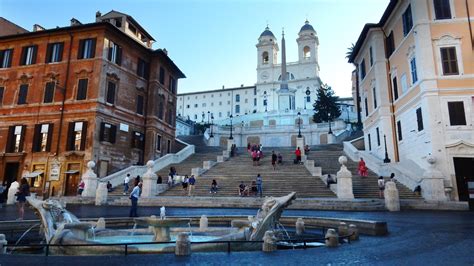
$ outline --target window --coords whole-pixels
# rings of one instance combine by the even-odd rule
[[[256,106],[257,106],[257,100],[258,99],[254,98],[253,105]]]
[[[303,49],[303,55],[305,60],[306,58],[306,60],[310,58],[311,56],[311,49],[307,46],[306,45]]]
[[[133,25],[129,24],[128,23],[128,27],[131,32],[136,35],[137,31],[135,27]]]
[[[85,145],[87,133],[87,125],[88,123],[84,121],[80,121],[76,122],[71,122],[69,123],[68,132],[67,145],[66,150],[71,151],[81,151],[85,150]]]
[[[222,101],[219,101],[219,106],[221,106],[222,105]]]
[[[235,99],[236,102],[240,102],[240,95],[238,94],[236,94]]]
[[[189,109],[190,107],[189,103],[187,106],[186,104],[186,108]]]
[[[44,98],[43,103],[52,103],[54,100],[54,94],[55,86],[55,82],[47,82],[45,88],[44,94]]]
[[[101,141],[105,141],[113,144],[116,140],[116,135],[117,127],[114,125],[108,123],[102,122],[100,126],[100,130],[99,139]]]
[[[378,126],[376,129],[377,143],[377,145],[380,146],[381,145],[380,138],[380,134]]]
[[[143,111],[144,103],[144,99],[143,95],[137,95],[137,96],[136,113],[142,115],[144,114],[144,109]]]
[[[374,109],[378,108],[377,107],[377,101],[376,88],[374,88],[376,87],[372,88],[373,95],[373,99]]]
[[[395,50],[395,46],[393,34],[393,30],[386,39],[386,45],[387,49],[386,53],[386,57],[389,58],[394,51]]]
[[[4,88],[5,87],[0,87],[0,106],[1,106],[3,102]]]
[[[369,150],[370,152],[372,147],[371,146],[371,136],[372,135],[368,134],[368,140]]]
[[[106,102],[110,104],[114,104],[115,102],[116,84],[114,82],[110,81],[108,81],[107,91],[106,98]]]
[[[165,70],[164,68],[160,66],[159,75],[159,81],[163,86],[165,83]]]
[[[31,65],[36,63],[37,47],[37,45],[31,45],[33,46],[29,46],[23,47],[20,61],[20,65]]]
[[[94,38],[92,39],[83,39],[79,41],[78,59],[86,59],[93,58],[95,57],[96,39]]]
[[[171,76],[169,76],[169,88],[170,92],[174,93],[172,94],[176,93],[176,79],[175,79]],[[210,96],[213,97],[213,95]]]
[[[257,89],[255,87],[253,90],[253,94],[256,95],[257,95]]]
[[[52,141],[52,137],[53,129],[54,124],[39,124],[35,125],[33,141],[32,146],[32,151],[35,152],[41,152],[50,151]]]
[[[370,66],[373,66],[373,49],[371,46],[369,49],[369,56]]]
[[[136,131],[133,131],[132,134],[132,148],[143,149],[144,145],[144,134]]]
[[[198,104],[194,104],[194,107],[197,108],[198,106]]]
[[[62,61],[62,57],[64,44],[63,42],[58,42],[60,43],[51,43],[47,45],[46,58],[46,63],[60,62]]]
[[[244,103],[248,103],[248,99],[246,99],[245,98]]]
[[[143,78],[148,79],[149,64],[142,59],[140,58],[138,58],[137,69],[137,75]]]
[[[266,52],[263,52],[262,57],[262,63],[264,64],[268,64],[269,60],[269,57],[268,52],[264,51]]]
[[[195,114],[194,117],[195,120],[197,120],[197,114]]]
[[[236,105],[235,108],[235,113],[240,113],[240,105]]]
[[[167,153],[171,153],[171,140],[167,140]]]
[[[456,48],[454,47],[448,47],[444,48],[440,48],[442,65],[443,73],[445,75],[458,75],[459,73],[458,65],[457,61],[456,52]]]
[[[454,102],[448,102],[448,108],[449,112],[450,124],[451,126],[460,125],[466,125],[466,120],[465,115],[464,106],[462,101],[458,101]]]
[[[365,113],[366,117],[367,117],[369,113],[368,108],[368,101],[366,97],[364,101],[365,101]]]
[[[120,19],[115,19],[115,26],[119,28],[121,28],[122,24],[122,20]]]
[[[167,123],[171,125],[173,124],[173,113],[172,109],[169,109],[167,113]]]
[[[76,100],[85,100],[87,97],[87,91],[88,83],[88,79],[79,79],[78,83],[78,87],[77,91]]]
[[[111,42],[109,43],[108,56],[108,60],[119,65],[121,65],[122,52],[122,48],[117,44],[113,42]]]
[[[360,77],[362,81],[364,79],[366,75],[365,60],[366,59],[362,60],[362,61],[360,65]]]
[[[267,106],[267,99],[264,99],[263,101],[263,105],[266,106]]]
[[[0,50],[0,68],[7,68],[11,67],[11,65],[13,54],[13,49],[8,49],[4,50]]]
[[[401,141],[403,140],[402,129],[401,125],[401,121],[397,121],[397,126],[398,136],[398,140]]]
[[[393,77],[392,84],[393,82],[393,90],[394,96],[394,100],[397,100],[398,98],[398,90],[397,77]]]
[[[218,115],[220,117],[222,117],[222,112],[219,112]]]
[[[156,137],[157,135],[156,144],[156,149],[157,151],[161,151],[161,146],[162,136],[157,134]]]
[[[306,96],[306,102],[309,103],[311,102],[311,96]]]
[[[414,56],[410,61],[410,67],[412,80],[412,84],[416,83],[418,79],[417,75],[416,60]]]
[[[26,126],[24,125],[20,125],[16,126],[10,126],[9,129],[7,141],[6,149],[5,149],[7,153],[15,153],[22,152],[23,148],[24,138],[26,130]]]
[[[418,131],[422,131],[424,129],[423,122],[422,111],[421,107],[417,109],[416,112],[417,121]]]
[[[403,74],[400,79],[401,87],[400,92],[398,92],[402,95],[408,90],[407,79],[406,74]]]
[[[20,86],[18,98],[17,105],[25,104],[27,103],[26,99],[27,101],[28,88],[28,84],[24,84],[20,85]]]
[[[202,107],[206,107],[207,106],[206,103],[202,103]]]
[[[164,102],[163,98],[162,101],[161,99],[158,107],[158,118],[162,120],[163,120],[164,112],[164,107],[163,100]]]
[[[450,19],[452,18],[450,4],[450,0],[434,0],[433,3],[434,4],[435,18],[439,20],[446,19]]]
[[[403,31],[405,37],[408,33],[409,33],[413,26],[412,14],[411,9],[411,5],[408,5],[407,9],[406,10],[403,14],[402,16],[403,26]]]

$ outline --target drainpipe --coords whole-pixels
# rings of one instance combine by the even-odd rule
[[[468,23],[470,35],[471,41],[471,49],[474,49],[474,42],[472,29],[470,15],[469,9],[468,0],[465,0],[465,3],[467,14]]]

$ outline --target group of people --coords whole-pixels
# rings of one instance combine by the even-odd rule
[[[263,189],[262,184],[263,184],[263,180],[260,174],[257,174],[256,180],[251,182],[250,186],[245,184],[242,180],[238,188],[238,192],[241,197],[253,195],[257,196],[262,197],[263,193]]]
[[[257,144],[252,145],[249,143],[248,142],[247,149],[251,156],[253,162],[253,166],[258,166],[259,164],[260,159],[263,158],[263,147],[261,144],[257,145]]]
[[[193,174],[189,179],[188,175],[185,175],[181,183],[182,185],[183,190],[186,195],[187,192],[188,196],[192,196],[194,191],[196,180],[195,176]]]

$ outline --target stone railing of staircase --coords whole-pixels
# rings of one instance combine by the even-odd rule
[[[181,162],[186,159],[190,156],[195,153],[195,146],[184,142],[178,139],[175,140],[180,143],[186,146],[178,152],[174,154],[168,154],[155,160],[154,161],[153,171],[155,173],[171,164],[176,164]],[[131,166],[107,176],[100,179],[100,182],[105,182],[109,181],[112,185],[114,187],[118,186],[123,184],[123,180],[127,174],[130,174],[132,179],[133,178],[138,175],[143,176],[147,170],[146,164],[143,166]]]
[[[344,151],[346,155],[354,161],[358,162],[362,156],[363,157],[367,167],[378,175],[385,176],[390,176],[390,174],[394,172],[396,180],[407,187],[412,190],[418,185],[422,182],[424,169],[423,170],[420,166],[413,162],[407,162],[403,164],[396,162],[387,163],[383,163],[383,160],[376,157],[370,153],[363,150],[359,150],[355,147],[353,143],[364,139],[361,137],[351,141],[347,141],[343,142]],[[409,171],[405,169],[410,169]]]

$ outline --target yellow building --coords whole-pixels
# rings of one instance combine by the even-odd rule
[[[365,149],[360,155],[377,171],[384,174],[394,172],[399,181],[412,188],[420,185],[424,199],[467,201],[469,197],[467,187],[467,181],[474,178],[474,59],[473,51],[474,9],[474,0],[391,0],[378,24],[365,24],[348,62],[357,65],[359,95],[361,107]],[[383,143],[386,136],[386,151]]]

